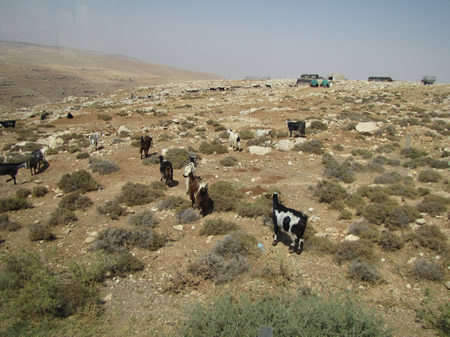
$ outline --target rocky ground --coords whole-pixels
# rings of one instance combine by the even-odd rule
[[[336,82],[331,88],[313,88],[293,85],[295,80],[272,80],[268,81],[196,81],[119,91],[114,94],[80,98],[68,96],[63,103],[43,105],[11,113],[3,118],[19,119],[15,130],[2,130],[0,136],[4,161],[16,154],[8,143],[24,147],[31,142],[42,144],[43,152],[63,146],[65,134],[78,134],[101,133],[99,150],[90,150],[91,157],[100,157],[118,164],[121,170],[108,175],[92,174],[103,188],[86,194],[95,204],[85,211],[76,211],[78,221],[53,228],[57,240],[32,242],[28,238],[28,224],[45,223],[63,195],[56,185],[64,174],[88,168],[88,159],[76,159],[77,153],[68,148],[46,156],[50,166],[33,177],[26,168],[19,171],[16,186],[1,176],[0,189],[2,197],[13,197],[19,189],[45,185],[50,192],[42,198],[30,197],[33,208],[8,213],[10,219],[22,225],[20,231],[0,233],[2,251],[15,252],[24,248],[43,252],[54,251],[62,266],[93,253],[88,249],[98,233],[109,227],[129,227],[126,215],[114,221],[96,211],[97,207],[115,198],[126,182],[149,184],[160,179],[158,165],[143,165],[134,136],[151,135],[154,141],[151,153],[174,148],[191,148],[202,156],[196,172],[211,185],[218,181],[233,182],[250,202],[269,191],[280,190],[284,205],[306,212],[316,236],[326,238],[337,245],[348,238],[350,225],[362,219],[353,209],[349,219],[340,219],[340,212],[321,202],[314,192],[319,181],[325,178],[321,154],[293,150],[296,144],[320,140],[325,150],[340,161],[350,158],[364,166],[372,160],[351,153],[358,148],[406,162],[400,153],[406,146],[426,151],[433,159],[446,160],[449,150],[450,85],[423,86],[418,83],[395,82],[381,83],[354,81]],[[307,249],[300,255],[288,253],[288,247],[282,244],[272,247],[272,229],[259,218],[244,218],[233,212],[213,213],[193,223],[179,225],[173,211],[161,211],[155,208],[157,201],[148,205],[128,207],[127,214],[133,214],[145,209],[153,209],[159,221],[156,231],[168,237],[168,244],[156,251],[133,248],[131,252],[145,263],[145,270],[126,277],[108,280],[102,289],[106,309],[99,335],[118,336],[130,335],[145,336],[163,331],[171,333],[185,309],[198,300],[204,301],[224,288],[234,292],[268,292],[279,287],[295,289],[307,286],[320,293],[344,292],[382,313],[394,336],[436,336],[437,332],[418,319],[416,313],[423,305],[427,293],[432,293],[433,306],[448,303],[448,256],[408,241],[400,251],[386,253],[375,244],[376,266],[383,280],[373,284],[349,278],[348,263],[338,264],[332,255],[322,254]],[[194,276],[187,271],[188,265],[210,250],[222,236],[200,236],[199,231],[204,221],[212,218],[230,220],[255,237],[265,248],[258,258],[252,259],[252,269],[224,286]],[[227,154],[201,154],[198,150],[201,143],[218,137],[228,128],[239,131],[252,131],[254,135],[275,134],[259,144],[251,146],[243,139],[240,153],[229,148]],[[449,199],[449,169],[436,169],[442,177],[438,182],[420,182],[417,177],[426,167],[408,168],[401,165],[384,169],[412,178],[416,188],[424,187]],[[415,259],[422,257],[435,261],[443,268],[444,278],[438,282],[418,279],[410,272]],[[447,211],[437,215],[421,214],[421,218],[396,233],[405,238],[425,224],[438,226],[448,238],[450,231]],[[355,192],[359,187],[371,184],[380,173],[366,171],[356,173],[356,181],[343,185],[348,192]],[[307,137],[288,137],[286,122],[287,118],[307,121]],[[178,196],[186,199],[181,168],[174,171],[175,185],[165,190],[165,197]],[[265,267],[280,271],[281,265],[287,272],[271,281],[259,276]],[[234,167],[226,167],[219,162],[230,154],[238,160]],[[308,132],[315,121],[325,124],[327,128]],[[384,145],[393,145],[392,153],[377,153]],[[400,203],[415,205],[421,199],[407,200],[397,197]],[[79,144],[79,139],[71,139],[67,146]],[[69,111],[75,118],[65,118]],[[228,147],[226,138],[219,140]]]

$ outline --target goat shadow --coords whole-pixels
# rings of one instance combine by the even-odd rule
[[[167,185],[170,189],[170,187],[175,187],[179,185],[179,182],[177,180],[173,180]]]
[[[47,161],[46,161],[42,164],[44,165],[41,165],[36,174],[39,174],[46,171],[50,166],[49,162]]]
[[[209,197],[207,206],[204,211],[203,216],[206,216],[213,213],[214,209],[214,201],[210,198]]]
[[[278,241],[287,246],[290,246],[293,242],[289,235],[284,232],[280,231],[279,231],[277,235],[277,237]]]

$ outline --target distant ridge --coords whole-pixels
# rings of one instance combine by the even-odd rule
[[[214,74],[190,71],[168,66],[146,62],[124,55],[108,55],[100,52],[79,50],[63,47],[46,46],[28,43],[0,41],[0,113],[7,111],[12,108],[25,108],[47,103],[60,101],[69,96],[87,96],[102,93],[110,93],[122,89],[128,89],[141,86],[157,85],[176,81],[221,79],[221,77]]]

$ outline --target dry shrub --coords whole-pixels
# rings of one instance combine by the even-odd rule
[[[19,198],[25,199],[26,198],[32,193],[31,190],[30,190],[26,188],[21,188],[16,191],[16,197]]]
[[[229,221],[226,221],[221,218],[216,218],[218,219],[209,219],[204,222],[202,227],[200,230],[199,234],[202,235],[223,235],[235,230],[239,228],[237,224],[233,222]]]
[[[410,199],[416,199],[418,195],[418,193],[414,186],[410,185],[397,184],[393,184],[385,187],[385,192],[390,195],[402,196],[402,197]]]
[[[89,161],[89,168],[94,172],[99,173],[104,175],[109,174],[116,172],[120,170],[119,166],[115,163],[111,162],[110,161],[97,158],[90,158]]]
[[[124,215],[126,214],[126,210],[120,205],[118,201],[114,200],[110,201],[108,201],[103,205],[101,205],[97,207],[97,211],[101,214],[109,216],[111,219],[115,220],[119,219],[119,217]]]
[[[374,255],[371,242],[364,240],[359,240],[357,241],[345,241],[339,244],[336,249],[335,258],[340,265],[342,262],[355,260],[360,261],[374,261]]]
[[[76,159],[85,159],[90,157],[90,154],[86,152],[81,152],[77,154]]]
[[[327,180],[321,180],[317,185],[315,191],[315,195],[319,197],[319,202],[331,203],[337,200],[343,200],[346,198],[347,194],[346,190],[340,186],[340,184]]]
[[[81,194],[77,191],[69,194],[68,194],[62,198],[58,205],[59,208],[65,208],[72,211],[79,210],[77,209],[85,210],[91,206],[93,205],[93,203],[90,198]]]
[[[41,240],[50,241],[55,239],[55,236],[47,225],[39,224],[34,224],[29,226],[29,232],[28,236],[31,241],[39,241]]]
[[[346,183],[351,183],[355,181],[354,171],[353,170],[351,161],[344,161],[343,163],[339,163],[333,156],[327,153],[323,155],[322,159],[322,163],[325,167],[324,175],[328,178],[335,178],[342,181]]]
[[[200,215],[193,209],[192,208],[188,208],[181,211],[176,214],[176,218],[178,222],[178,223],[182,224],[191,223],[196,221],[200,219]]]
[[[77,218],[75,214],[71,211],[65,208],[56,208],[50,215],[50,216],[48,220],[48,225],[53,226],[62,225],[66,225],[77,220]]]
[[[352,261],[349,266],[349,272],[352,278],[358,281],[362,281],[374,284],[380,281],[381,277],[380,275],[374,266],[363,261]]]
[[[373,203],[366,205],[362,210],[360,214],[372,224],[380,225],[386,222],[386,220],[393,211],[394,210],[394,206],[388,203]]]
[[[232,257],[236,257],[240,255],[245,256],[251,254],[255,254],[257,250],[256,249],[257,242],[256,238],[252,235],[242,230],[236,230],[225,236],[224,239],[216,243],[213,248],[212,252],[217,255],[230,258]]]
[[[416,232],[414,235],[414,239],[422,246],[436,251],[442,253],[447,253],[448,251],[447,239],[446,235],[442,232],[438,226],[434,225],[422,225]]]
[[[403,177],[398,173],[394,171],[390,172],[387,172],[382,175],[375,177],[374,182],[376,184],[393,184],[402,181]]]
[[[385,223],[390,227],[399,228],[407,228],[408,224],[412,222],[416,219],[420,218],[420,214],[417,209],[408,205],[401,205],[403,206],[393,208],[390,212],[385,219]]]
[[[159,202],[156,206],[159,210],[171,209],[176,211],[177,212],[187,209],[191,207],[191,202],[187,200],[177,196],[169,196],[169,197]]]
[[[384,251],[391,252],[399,250],[403,248],[404,246],[404,241],[396,234],[390,231],[383,231],[380,235],[378,242],[378,246],[379,244],[383,250]]]
[[[347,194],[347,195],[344,200],[345,205],[346,205],[351,208],[358,210],[362,209],[365,204],[365,201],[363,197],[357,193],[353,193],[351,194]]]
[[[174,149],[169,149],[164,157],[164,159],[165,159],[171,162],[174,169],[179,169],[189,162],[189,157],[192,155],[199,156],[195,153],[182,148],[172,148]]]
[[[107,114],[99,113],[98,115],[97,113],[97,118],[98,120],[109,121],[112,119],[112,116],[111,116]]]
[[[163,190],[153,188],[143,184],[127,182],[121,189],[121,194],[117,198],[118,202],[124,203],[128,206],[143,205],[152,202],[157,199],[163,196],[164,194]]]
[[[217,138],[210,143],[206,142],[207,141],[202,142],[199,148],[199,152],[206,154],[215,154],[213,153],[220,154],[227,153],[228,151],[227,147],[222,144]]]
[[[412,272],[418,279],[422,279],[434,281],[441,281],[444,274],[441,268],[437,263],[423,259],[418,259],[414,264],[413,269],[412,267]]]
[[[449,203],[449,199],[447,198],[436,195],[430,194],[426,194],[424,197],[423,201],[416,206],[419,211],[420,212],[424,213],[428,213],[429,215],[434,216],[438,215],[447,211],[447,204]]]
[[[427,156],[427,152],[414,148],[410,147],[412,148],[406,148],[401,150],[400,154],[407,158],[414,159],[421,158],[419,157]]]
[[[4,231],[8,231],[11,232],[19,230],[21,227],[17,222],[11,221],[10,222],[9,218],[7,214],[0,214],[0,230]]]
[[[229,167],[235,166],[238,161],[234,156],[228,156],[226,157],[220,161],[220,164],[224,166]]]
[[[395,201],[389,197],[389,195],[383,187],[379,187],[377,186],[373,187],[369,186],[366,185],[359,188],[358,187],[357,193],[363,197],[364,197],[368,198],[371,202],[380,203],[387,203],[391,204],[396,205]]]
[[[300,151],[308,153],[320,154],[319,155],[324,153],[324,148],[323,144],[320,140],[314,139],[307,142],[305,142],[301,144],[296,144],[294,147],[294,151]]]
[[[209,194],[210,198],[214,201],[214,211],[220,212],[233,211],[236,209],[236,204],[243,198],[243,194],[237,190],[237,189],[232,183],[223,181],[219,181],[212,183],[209,187]]]
[[[369,223],[365,220],[363,220],[354,223],[350,225],[349,232],[349,234],[352,234],[360,237],[360,238],[368,240],[372,242],[377,242],[379,238],[379,232],[375,226]]]
[[[94,191],[98,189],[99,185],[91,175],[90,173],[84,170],[80,170],[73,173],[72,175],[68,174],[64,174],[58,183],[57,186],[66,193],[74,192],[78,190],[83,193],[90,191]]]
[[[442,175],[438,172],[434,170],[430,169],[429,170],[425,170],[420,172],[418,178],[419,181],[422,182],[439,182],[441,179],[442,181]]]
[[[336,244],[327,238],[326,237],[312,236],[306,241],[305,246],[305,250],[309,252],[312,252],[319,255],[330,255],[335,254],[336,250]]]
[[[261,216],[268,218],[272,218],[273,209],[272,200],[263,195],[255,200],[253,203],[241,202],[237,203],[235,208],[239,216],[243,217],[254,218]]]
[[[26,199],[11,197],[13,198],[4,198],[0,199],[0,213],[11,211],[17,211],[17,210],[30,208],[32,206]]]
[[[255,136],[253,132],[248,130],[243,130],[239,132],[240,138],[242,140],[246,140],[253,139]]]
[[[155,219],[154,213],[150,210],[144,210],[136,214],[128,216],[128,223],[131,225],[135,226],[139,226],[151,228],[156,226],[158,223],[157,219]]]
[[[41,197],[45,196],[48,192],[48,189],[44,186],[35,186],[32,191],[32,196],[35,197]]]

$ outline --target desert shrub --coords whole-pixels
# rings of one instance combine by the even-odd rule
[[[272,326],[274,336],[371,336],[376,337],[391,336],[391,334],[383,328],[384,324],[380,317],[364,309],[348,299],[343,299],[339,296],[331,296],[327,298],[312,294],[309,290],[293,292],[275,292],[270,295],[257,296],[241,295],[235,298],[228,294],[218,296],[210,302],[201,301],[194,307],[190,306],[183,324],[179,328],[177,335],[186,337],[203,336],[215,336],[219,337],[234,336],[257,336],[261,326]]]
[[[187,223],[191,223],[196,221],[200,219],[200,215],[194,210],[192,208],[188,208],[181,211],[176,214],[176,218],[178,222],[178,223],[182,224]]]
[[[210,143],[206,142],[202,142],[199,148],[199,152],[206,154],[214,154],[212,153],[220,154],[227,153],[228,151],[227,147],[222,144],[221,144],[220,140],[216,139]]]
[[[235,166],[238,161],[235,157],[231,156],[228,156],[226,157],[220,161],[220,164],[224,166],[229,167]]]
[[[154,155],[149,155],[149,157],[145,158],[143,158],[141,162],[144,164],[142,165],[146,165],[146,166],[159,164],[159,162],[158,155],[152,154]]]
[[[152,202],[157,199],[163,196],[165,194],[162,190],[150,187],[139,183],[135,184],[128,181],[123,187],[122,185],[121,194],[117,198],[118,202],[124,203],[128,206],[143,205]]]
[[[378,147],[377,146],[376,152],[381,153],[391,153],[395,151],[395,149],[394,145],[390,144],[385,144]]]
[[[257,241],[254,236],[242,230],[236,230],[226,235],[222,240],[217,242],[214,246],[212,250],[213,253],[220,256],[229,258],[233,257],[244,256],[256,253],[256,247]]]
[[[331,255],[335,253],[336,251],[336,244],[332,241],[325,237],[320,237],[314,235],[307,239],[307,240],[305,244],[305,251],[312,252],[321,255]]]
[[[243,198],[243,194],[237,190],[237,189],[232,183],[223,181],[219,181],[212,183],[209,187],[209,194],[210,198],[214,201],[214,210],[218,212],[222,212],[231,211],[235,210],[237,202],[238,202]]]
[[[339,217],[340,220],[348,220],[352,219],[353,215],[352,212],[347,209],[343,209],[340,214]]]
[[[327,180],[321,180],[317,185],[315,191],[315,195],[319,197],[319,202],[331,203],[337,200],[342,200],[346,198],[347,194],[346,190],[337,183]]]
[[[361,210],[361,215],[371,223],[373,224],[380,225],[384,223],[388,217],[394,210],[394,206],[389,203],[379,203],[375,202],[367,205]]]
[[[383,165],[394,166],[400,166],[401,163],[400,160],[387,158],[383,156],[378,156],[372,159],[372,161],[373,164]]]
[[[127,213],[126,212],[125,208],[121,206],[117,200],[111,200],[113,201],[108,201],[103,205],[101,205],[97,207],[97,211],[101,214],[109,216],[111,219],[115,220],[119,219],[119,217],[124,215]]]
[[[110,227],[100,232],[98,236],[92,245],[92,250],[102,250],[108,253],[122,252],[126,250],[125,245],[129,242],[130,236],[129,232],[125,229],[112,227]]]
[[[340,144],[335,144],[334,146],[333,144],[333,149],[337,151],[342,151],[344,150],[344,146]]]
[[[364,149],[355,149],[350,153],[354,156],[361,156],[365,159],[371,159],[373,157],[373,153],[371,151]]]
[[[434,281],[441,281],[443,278],[443,272],[441,268],[437,263],[423,259],[418,259],[414,264],[412,271],[415,276],[419,279],[422,279]]]
[[[359,188],[358,187],[357,193],[363,197],[364,197],[368,198],[371,202],[380,203],[388,203],[394,206],[396,203],[394,200],[389,197],[389,195],[383,187],[377,187],[379,186],[371,187],[366,185]]]
[[[365,205],[365,201],[363,197],[357,193],[346,194],[344,201],[345,205],[354,209],[360,210]]]
[[[442,175],[438,172],[434,170],[428,169],[430,170],[425,170],[420,172],[418,178],[419,181],[422,182],[437,182],[441,180],[442,179]]]
[[[412,222],[416,219],[420,218],[420,214],[417,209],[408,205],[401,205],[403,206],[393,208],[390,212],[386,217],[385,222],[388,227],[401,228],[405,228],[408,224]]]
[[[410,147],[412,148],[406,148],[401,150],[400,154],[407,158],[414,159],[416,159],[422,157],[427,156],[427,152],[414,148]]]
[[[408,185],[396,184],[393,184],[386,186],[384,190],[387,194],[392,195],[401,196],[405,198],[412,199],[416,199],[418,195],[418,193],[414,186]]]
[[[402,181],[403,177],[398,173],[394,171],[390,172],[387,172],[382,175],[375,177],[374,182],[376,184],[393,184]]]
[[[447,211],[447,204],[449,203],[449,199],[436,195],[430,194],[426,194],[424,197],[423,201],[416,206],[419,211],[423,213],[427,213],[432,216],[435,216]]]
[[[35,186],[32,191],[32,196],[35,197],[41,197],[45,196],[48,192],[48,189],[44,186]]]
[[[146,227],[150,228],[155,227],[158,223],[157,219],[155,219],[154,213],[150,210],[144,210],[140,212],[129,216],[128,218],[128,222],[130,225]]]
[[[320,121],[312,121],[310,125],[307,130],[308,133],[314,133],[322,131],[326,131],[328,128],[327,124],[324,123]]]
[[[336,250],[335,257],[336,260],[340,265],[342,262],[355,260],[360,261],[367,261],[369,262],[374,260],[374,255],[372,245],[369,241],[363,240],[359,240],[357,241],[344,241],[338,245]]]
[[[10,222],[9,218],[7,214],[0,214],[0,230],[4,231],[8,231],[11,232],[19,230],[22,227],[17,222],[11,221]]]
[[[323,144],[320,140],[314,139],[309,141],[308,141],[301,144],[296,144],[294,147],[294,151],[300,151],[308,153],[320,154],[319,155],[324,153],[324,148]]]
[[[362,281],[374,284],[380,281],[381,277],[380,275],[374,266],[363,261],[352,261],[349,266],[349,273],[352,278],[358,281]]]
[[[77,209],[85,210],[91,206],[93,205],[93,203],[90,198],[81,194],[77,191],[71,193],[64,196],[58,204],[59,209],[60,208],[64,208],[69,210],[72,211],[79,210]]]
[[[384,251],[391,252],[396,251],[402,249],[404,245],[404,241],[396,234],[390,231],[382,231],[380,235],[378,242],[378,243]]]
[[[156,250],[164,246],[166,240],[160,235],[151,229],[143,228],[134,228],[129,231],[129,243],[133,246],[145,249],[152,251]]]
[[[53,226],[62,225],[66,225],[72,222],[77,221],[77,218],[75,214],[71,211],[65,208],[61,208],[57,207],[50,215],[48,221],[48,225]]]
[[[363,220],[351,224],[349,228],[349,234],[352,234],[360,237],[360,238],[368,240],[372,242],[377,242],[379,238],[379,232],[375,226],[369,223],[365,220]]]
[[[239,228],[237,224],[233,222],[229,221],[226,221],[221,218],[216,218],[218,219],[209,219],[204,222],[202,227],[200,230],[199,235],[223,235],[235,230]]]
[[[192,155],[199,156],[195,153],[182,148],[172,148],[174,149],[169,149],[164,157],[164,159],[165,159],[171,162],[174,169],[179,169],[183,167],[183,165],[188,163],[189,161],[189,157]]]
[[[58,150],[51,148],[47,150],[45,154],[49,156],[51,155],[55,155],[59,153]]]
[[[55,239],[55,236],[47,225],[39,224],[34,224],[29,226],[29,232],[28,236],[31,241],[39,241],[41,240],[50,241]]]
[[[438,252],[445,253],[448,251],[447,239],[446,235],[442,232],[438,226],[434,225],[422,225],[416,232],[414,235],[414,239],[422,246],[433,250]]]
[[[236,203],[236,210],[239,216],[243,217],[254,218],[261,216],[269,218],[272,216],[273,209],[272,205],[272,201],[264,196],[260,196],[262,197],[256,199],[253,203],[242,202]]]
[[[257,137],[247,141],[247,145],[250,146],[266,146],[266,144],[272,139],[268,136],[264,135],[263,136]]]
[[[346,161],[340,164],[332,155],[328,154],[324,154],[322,160],[323,165],[324,164],[325,168],[324,175],[328,178],[335,178],[340,180],[346,183],[351,183],[355,181],[354,171],[352,169],[352,165],[350,161]]]
[[[31,204],[25,199],[14,197],[10,197],[8,198],[1,198],[0,201],[0,213],[19,210],[22,209],[26,209],[31,207]]]
[[[16,197],[19,198],[24,199],[26,198],[32,193],[31,190],[30,190],[26,188],[21,188],[16,191]]]
[[[110,162],[110,161],[97,158],[90,158],[89,161],[89,167],[92,171],[93,172],[99,173],[104,175],[113,173],[119,171],[119,167],[116,163]]]
[[[252,131],[244,130],[239,132],[240,138],[242,140],[246,140],[253,139],[255,137]]]
[[[77,154],[76,159],[85,159],[90,157],[90,154],[87,152],[81,152]]]
[[[112,116],[111,116],[107,114],[99,113],[98,115],[97,113],[97,118],[98,120],[109,121],[112,119]]]
[[[191,207],[191,202],[187,200],[177,196],[169,196],[169,197],[157,203],[156,207],[160,210],[171,209],[177,211],[181,211],[187,209]]]
[[[64,174],[60,180],[57,184],[58,187],[66,193],[74,192],[75,191],[80,190],[81,193],[85,193],[85,192],[97,190],[99,187],[98,183],[95,180],[90,173],[84,170],[80,170],[73,173],[72,175],[68,174]]]

